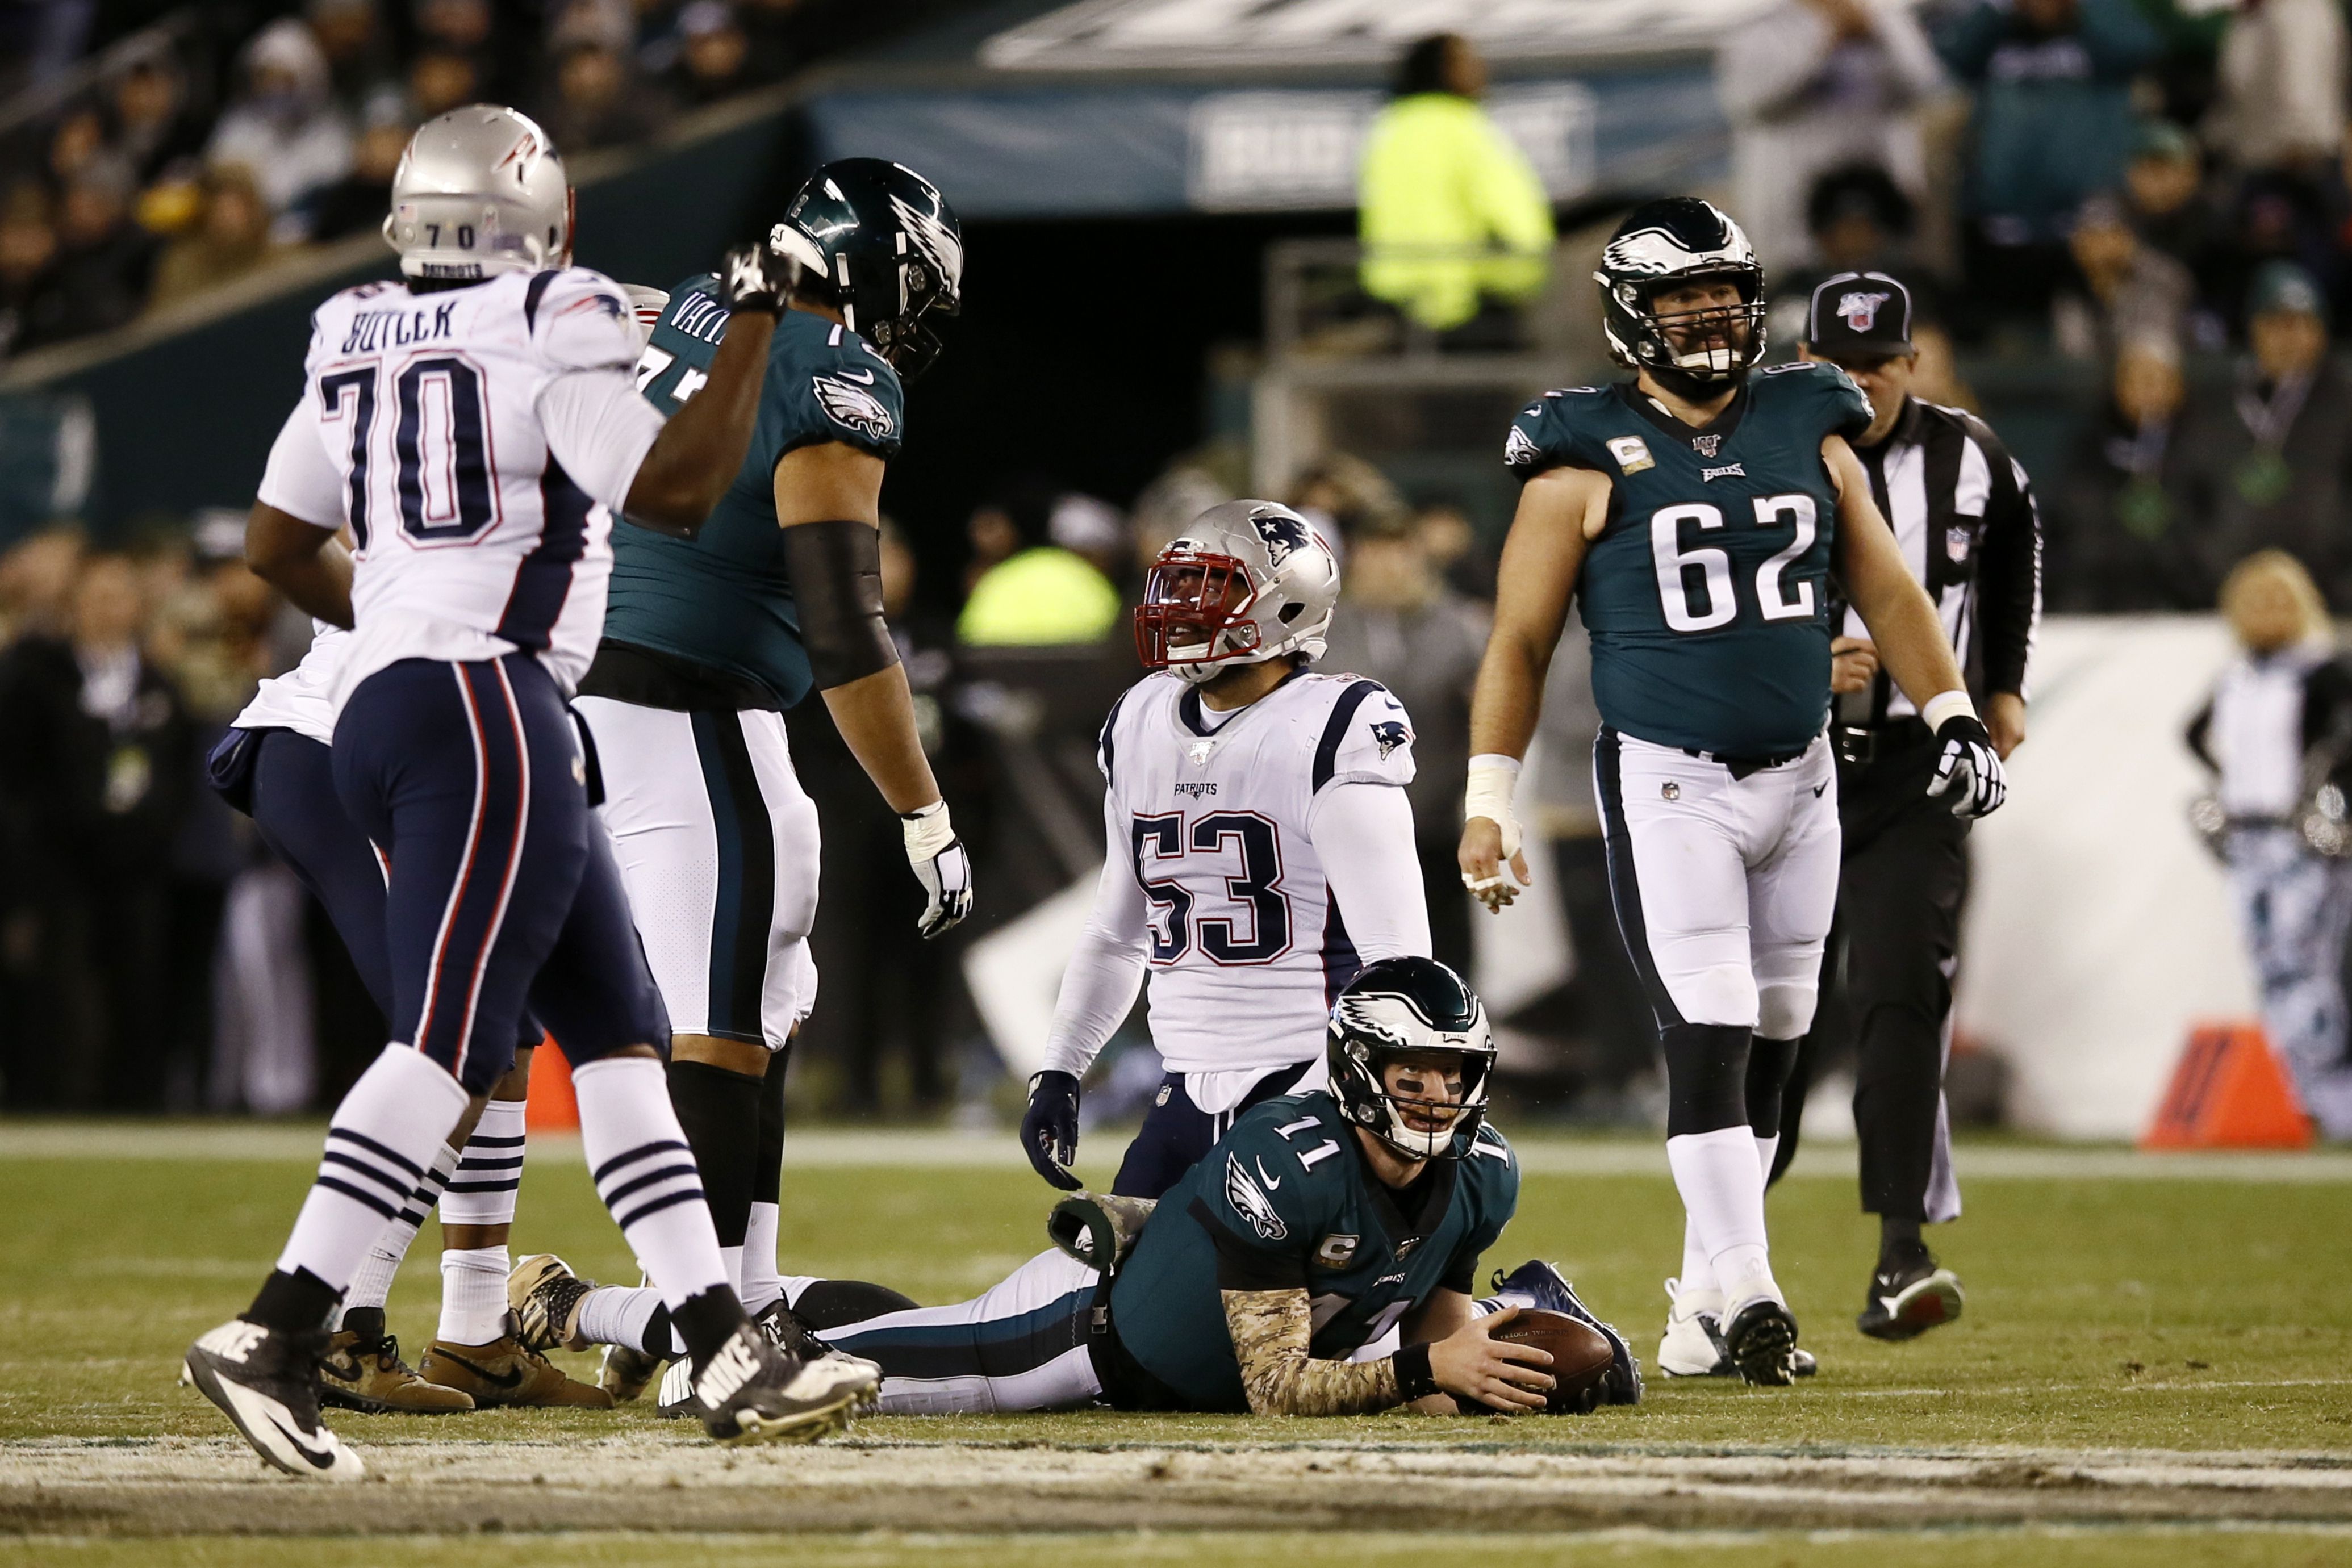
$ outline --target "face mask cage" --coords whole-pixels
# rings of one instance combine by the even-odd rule
[[[1491,1058],[1483,1052],[1460,1051],[1461,1097],[1456,1103],[1397,1096],[1387,1089],[1383,1068],[1399,1051],[1351,1033],[1341,1037],[1334,1086],[1349,1119],[1370,1131],[1399,1156],[1411,1160],[1463,1158],[1484,1119]],[[1441,1126],[1421,1127],[1408,1118],[1408,1110],[1452,1113],[1451,1120]]]
[[[1639,337],[1638,358],[1654,371],[1667,371],[1702,385],[1729,380],[1754,365],[1763,352],[1766,310],[1759,272],[1745,267],[1720,273],[1682,276],[1642,285],[1622,285],[1617,303],[1635,323]],[[1729,280],[1737,286],[1741,299],[1735,305],[1710,305],[1660,314],[1652,305],[1656,296],[1675,287],[1712,280]],[[1691,337],[1718,327],[1726,342],[1685,348],[1677,343],[1676,337]]]
[[[1244,658],[1255,653],[1260,645],[1260,629],[1246,614],[1257,593],[1245,563],[1234,556],[1171,547],[1155,561],[1147,579],[1142,602],[1135,612],[1134,626],[1138,658],[1149,669],[1212,664]]]

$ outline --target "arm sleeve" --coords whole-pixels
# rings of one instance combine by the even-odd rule
[[[540,390],[538,410],[551,456],[584,492],[616,513],[622,510],[637,471],[662,428],[664,416],[638,392],[628,369],[609,367],[568,371],[551,377]]]
[[[1979,581],[1979,622],[1982,642],[1984,679],[1988,692],[2028,695],[2029,665],[2042,615],[2042,533],[2038,506],[2023,469],[1984,428],[1971,422],[1969,434],[1983,449],[1993,479],[1986,507]]]
[[[291,412],[274,442],[257,497],[263,504],[323,529],[333,530],[343,526],[346,497],[343,480],[325,451],[317,419],[306,397]]]
[[[1308,820],[1315,848],[1349,939],[1365,963],[1398,956],[1429,956],[1432,941],[1427,903],[1417,855],[1411,803],[1405,790],[1387,785],[1358,782],[1328,788],[1317,798]]]
[[[1122,841],[1116,795],[1105,794],[1106,853],[1094,907],[1064,973],[1043,1067],[1081,1078],[1132,1008],[1142,981],[1149,935],[1147,902]]]

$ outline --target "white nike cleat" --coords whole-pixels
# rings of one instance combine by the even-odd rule
[[[329,1340],[324,1331],[293,1334],[237,1318],[217,1327],[198,1339],[186,1354],[180,1381],[194,1386],[221,1409],[267,1463],[288,1474],[308,1479],[356,1482],[365,1474],[362,1460],[321,1423],[317,1365]]]
[[[1739,1375],[1723,1339],[1720,1326],[1724,1302],[1719,1290],[1684,1290],[1677,1280],[1669,1279],[1664,1283],[1670,1301],[1670,1312],[1657,1354],[1657,1367],[1667,1377],[1732,1377]]]
[[[834,1356],[804,1362],[780,1353],[761,1330],[747,1323],[698,1369],[685,1361],[673,1362],[661,1379],[658,1413],[666,1416],[696,1416],[719,1442],[774,1441],[812,1442],[845,1429],[856,1410],[876,1399],[880,1380],[852,1357]]]

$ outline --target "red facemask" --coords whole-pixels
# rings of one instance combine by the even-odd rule
[[[1259,645],[1259,628],[1245,616],[1257,593],[1244,563],[1234,556],[1198,551],[1177,544],[1161,552],[1147,577],[1143,601],[1133,615],[1138,658],[1147,669],[1164,669],[1176,663],[1206,664],[1254,653]],[[1205,648],[1203,655],[1176,661],[1170,653],[1175,646]]]

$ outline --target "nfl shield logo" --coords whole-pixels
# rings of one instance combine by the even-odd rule
[[[1192,742],[1187,748],[1187,758],[1192,767],[1204,767],[1213,754],[1217,743],[1214,739],[1202,739]]]
[[[1963,563],[1968,559],[1972,543],[1970,529],[1964,524],[1954,524],[1948,528],[1946,544],[1948,559],[1956,565]]]
[[[1856,291],[1844,294],[1840,299],[1835,313],[1857,334],[1868,333],[1874,329],[1876,311],[1893,297],[1885,291],[1866,292]]]

